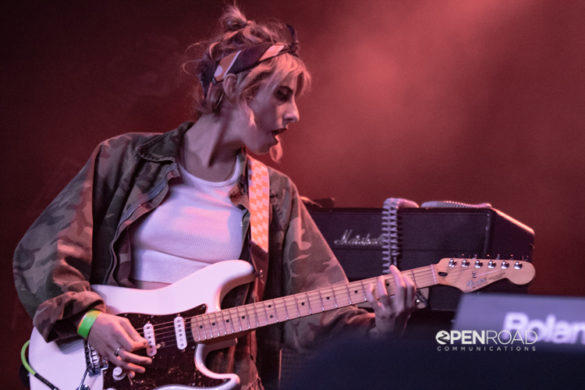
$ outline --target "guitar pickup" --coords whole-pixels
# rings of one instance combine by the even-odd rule
[[[185,328],[185,323],[183,317],[179,315],[179,316],[175,317],[174,322],[175,335],[177,347],[178,349],[183,350],[187,347],[187,340]]]
[[[157,351],[156,339],[153,325],[149,322],[148,322],[144,325],[143,329],[144,337],[147,341],[148,346],[147,344],[146,351],[147,355],[152,358],[156,355]]]

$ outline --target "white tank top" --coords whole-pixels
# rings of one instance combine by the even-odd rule
[[[131,232],[131,237],[133,256],[133,266],[131,276],[140,288],[149,288],[172,283],[206,266],[220,261],[239,258],[242,247],[242,218],[245,211],[233,205],[229,198],[229,193],[240,175],[241,163],[237,159],[234,172],[230,178],[221,182],[210,182],[194,176],[179,164],[180,179],[170,185],[169,194],[162,204],[146,216]]]

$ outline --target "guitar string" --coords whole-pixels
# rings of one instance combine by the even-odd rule
[[[228,309],[218,312],[211,312],[193,316],[192,319],[196,321],[199,319],[202,325],[201,331],[205,337],[198,337],[203,340],[205,339],[219,337],[244,331],[253,327],[258,327],[286,320],[287,314],[283,320],[279,314],[279,310],[288,311],[289,308],[294,308],[296,304],[289,301],[295,298],[293,295],[276,300],[263,301],[263,308],[269,307],[274,313],[276,320],[272,315],[270,319],[266,314],[264,322],[256,320],[256,326],[250,326],[250,316],[248,316],[248,329],[241,325],[242,320],[238,319],[239,325],[236,330],[233,319],[233,312],[242,309],[244,312],[249,313],[248,309],[240,307]],[[350,287],[355,286],[356,282],[348,284],[338,285],[318,290],[308,291],[309,305],[311,296],[324,306],[326,302],[319,296],[325,290],[330,289],[335,300],[341,289],[344,295]],[[170,322],[166,323],[157,324],[156,328],[160,338],[166,335],[174,335],[174,324],[169,326]],[[362,302],[366,299],[352,301],[351,298],[343,302],[341,306],[346,306]],[[420,276],[415,278],[420,282],[425,280],[427,275]],[[298,315],[294,316],[294,319],[304,315],[299,308],[297,309]],[[336,302],[334,306],[329,306],[323,311],[335,309],[338,305]],[[162,331],[166,329],[172,330],[166,334]],[[212,325],[212,329],[206,329],[210,324]],[[252,312],[257,315],[257,309]],[[390,284],[391,290],[394,285]],[[223,313],[228,313],[224,317]],[[224,320],[228,316],[228,321]],[[208,332],[212,336],[207,336]],[[224,325],[224,321],[228,323]],[[221,316],[221,321],[218,317]],[[214,333],[217,332],[217,337]],[[422,272],[416,271],[420,274]]]
[[[225,309],[221,311],[198,314],[191,318],[200,318],[202,323],[213,321],[215,323],[220,322],[217,316],[222,316],[222,321],[224,318],[222,313],[227,313],[228,320],[233,320],[234,316],[234,312],[238,311],[237,317],[241,317],[239,311],[243,311],[248,314],[248,323],[250,320],[249,309],[259,304],[249,304],[233,308]],[[282,310],[286,311],[297,306],[297,294],[279,298],[273,300],[261,301],[263,308],[271,309],[277,316],[277,322],[280,318],[277,311]],[[345,296],[347,290],[355,284],[355,282],[348,284],[339,285],[303,293],[300,295],[308,295],[307,303],[311,304],[311,297],[319,304],[323,301],[320,295],[328,289],[334,294],[327,294],[326,300],[332,295],[335,300],[342,290]],[[159,323],[155,325],[159,333],[166,328],[174,331],[174,322]],[[365,298],[361,300],[348,300],[343,302],[342,306],[346,306],[358,303],[363,302]],[[297,309],[298,314],[294,318],[304,315],[300,309]],[[266,325],[276,321],[265,318]],[[251,312],[257,316],[257,308]],[[335,306],[328,307],[327,310],[335,309]],[[244,318],[243,317],[238,319],[239,323]],[[257,320],[256,322],[264,322]],[[286,314],[284,319],[286,321]]]
[[[277,302],[273,304],[266,300],[262,306],[265,308],[269,305],[274,314],[270,315],[258,316],[258,309],[252,310],[252,312],[256,317],[254,325],[250,325],[252,316],[248,315],[248,328],[242,325],[240,317],[237,324],[234,323],[233,318],[234,308],[225,310],[220,312],[212,312],[193,316],[190,319],[201,324],[199,330],[194,330],[191,323],[191,333],[198,333],[197,340],[205,340],[237,333],[252,328],[260,327],[282,321],[287,319],[279,315],[279,311],[287,310],[287,305],[292,309],[295,305],[285,301]],[[169,322],[163,323],[153,325],[157,340],[161,342],[175,339],[175,332],[174,323]],[[337,304],[330,305],[323,301],[318,295],[319,291],[314,291],[308,294],[308,301],[311,302],[311,298],[318,303],[313,302],[312,306],[322,303],[322,309],[317,311],[325,311],[335,309]],[[345,295],[350,285],[342,285],[330,290],[336,295],[339,294],[342,289]],[[343,302],[342,306],[346,306],[357,303],[364,302],[365,298]],[[309,314],[298,310],[298,314],[294,318]],[[250,310],[243,308],[244,312],[249,314]],[[264,317],[262,320],[257,317]]]
[[[202,341],[224,336],[288,320],[279,318],[278,314],[279,308],[287,310],[287,303],[289,308],[295,308],[297,303],[285,302],[295,300],[300,295],[308,296],[306,300],[310,308],[312,298],[322,305],[324,310],[317,310],[313,312],[321,312],[333,310],[340,305],[324,307],[325,303],[319,295],[329,290],[335,295],[340,294],[342,289],[344,295],[349,290],[361,290],[365,297],[365,289],[359,284],[376,282],[377,277],[361,281],[335,285],[315,290],[251,304],[244,305],[215,312],[204,313],[192,316],[185,321],[186,325],[190,322],[199,320],[202,326],[199,336],[197,340]],[[176,341],[174,320],[153,325],[156,342],[167,346],[168,342],[172,340]],[[239,310],[247,313],[248,328],[236,330],[232,321],[234,317],[230,314],[225,316],[222,313],[232,313]],[[425,267],[425,269],[413,270],[417,281],[423,284],[434,282],[433,271]],[[257,306],[268,307],[274,312],[272,319],[265,316],[265,321],[258,321]],[[383,276],[389,284],[390,295],[394,292],[394,283],[391,277]],[[340,306],[342,307],[364,302],[365,298],[357,301],[349,300]],[[256,318],[255,324],[250,327],[250,307]],[[292,318],[298,318],[310,314],[311,310],[304,314],[297,308],[299,315]],[[190,336],[196,343],[194,332],[190,328]],[[224,324],[225,317],[229,318],[230,326]],[[222,316],[222,321],[218,321],[218,316]],[[143,329],[139,329],[139,333],[143,335]],[[192,328],[193,324],[184,327]],[[238,321],[241,326],[241,317]]]
[[[297,314],[291,317],[297,318],[312,314],[311,303],[313,297],[322,308],[314,312],[322,312],[363,302],[365,301],[365,289],[362,284],[374,282],[377,278],[370,278],[365,280],[353,282],[346,284],[337,284],[332,286],[279,298],[217,311],[195,315],[188,318],[186,322],[190,331],[185,334],[187,338],[191,337],[194,342],[207,340],[239,333],[248,330],[284,321],[290,319],[288,312],[296,307]],[[174,320],[153,325],[157,343],[166,345],[170,340],[176,341]],[[413,277],[421,287],[427,287],[436,284],[433,270],[427,267],[410,270]],[[308,312],[303,314],[298,305],[298,296],[306,296],[307,308]],[[326,301],[331,295],[333,298],[333,305],[328,305],[323,301],[322,294],[327,292],[328,289],[332,294],[326,295]],[[395,290],[394,283],[391,276],[383,276],[389,285],[390,294]],[[357,301],[351,299],[351,290],[357,292],[362,291],[362,299]],[[199,334],[196,339],[193,329],[193,322],[199,321]],[[257,306],[262,306],[264,313],[264,321],[259,320]],[[458,268],[451,271],[459,273],[470,270],[472,266],[467,269]],[[256,319],[253,326],[251,322],[250,307]],[[348,301],[342,301],[340,295],[348,294]],[[499,271],[499,266],[493,270],[483,273],[483,275]],[[248,328],[242,327],[242,321],[247,319]],[[239,323],[238,330],[234,321],[234,312]],[[285,314],[284,319],[279,315],[279,310],[284,310]],[[267,307],[272,311],[273,315],[268,315]],[[242,310],[246,315],[239,318]],[[338,304],[338,299],[343,303]],[[142,334],[142,329],[138,330]]]

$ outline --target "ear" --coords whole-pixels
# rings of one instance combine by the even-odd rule
[[[236,76],[233,74],[229,74],[227,75],[226,75],[222,83],[223,83],[223,88],[225,97],[231,102],[237,101],[238,97],[237,88],[236,84],[237,80]]]

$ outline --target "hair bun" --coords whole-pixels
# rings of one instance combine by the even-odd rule
[[[221,17],[220,22],[222,29],[227,32],[232,31],[237,31],[244,28],[250,23],[242,12],[235,6],[229,6]]]

